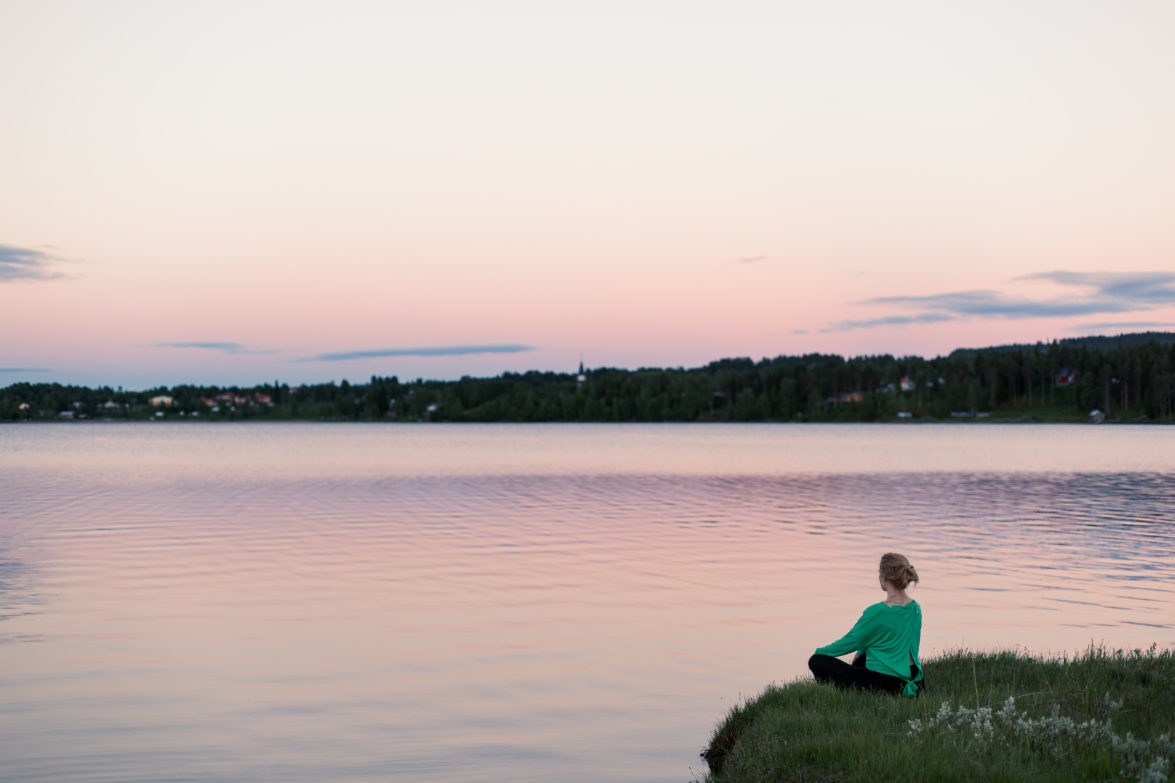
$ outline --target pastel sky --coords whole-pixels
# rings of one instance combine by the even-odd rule
[[[4,0],[0,22],[0,385],[25,380],[143,388],[187,382],[226,384],[368,379],[372,374],[438,378],[595,366],[696,366],[717,358],[807,353],[941,355],[959,347],[1175,327],[1175,4],[1163,0],[736,2],[469,2]]]

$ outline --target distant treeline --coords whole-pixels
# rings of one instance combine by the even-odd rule
[[[44,384],[17,383],[0,390],[0,419],[144,419],[153,418],[450,421],[456,422],[543,421],[623,422],[696,421],[880,421],[902,419],[990,417],[994,419],[1085,420],[1094,409],[1111,419],[1134,421],[1171,421],[1175,410],[1175,333],[1147,333],[1141,341],[1128,334],[1100,349],[1080,340],[962,351],[932,359],[880,355],[847,359],[834,355],[783,356],[755,361],[748,358],[723,359],[695,369],[590,369],[579,373],[529,372],[454,381],[403,380],[373,376],[367,384],[331,383],[291,386],[277,382],[245,388],[184,385],[139,391]]]
[[[1059,345],[1079,348],[1083,346],[1093,350],[1106,352],[1128,347],[1135,347],[1154,342],[1164,345],[1175,344],[1175,333],[1149,331],[1145,332],[1123,334],[1112,336],[1091,336],[1060,339],[1056,341]],[[1010,344],[983,348],[961,348],[953,351],[951,357],[979,352],[997,352],[1001,353],[1013,351],[1029,352],[1044,347],[1040,344]]]

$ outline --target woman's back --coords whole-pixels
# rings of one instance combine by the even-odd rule
[[[879,573],[879,584],[887,593],[887,600],[869,606],[847,634],[835,642],[816,649],[808,665],[819,681],[831,681],[839,685],[875,688],[915,695],[922,677],[919,653],[922,618],[920,606],[904,592],[907,584],[918,579],[916,570],[903,555],[888,553],[882,557]],[[852,666],[835,658],[852,652],[858,653]]]

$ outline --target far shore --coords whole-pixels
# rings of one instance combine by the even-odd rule
[[[1148,425],[1168,426],[1175,422],[1142,418],[1116,418],[1094,419],[1089,417],[1045,415],[989,416],[937,418],[933,417],[853,420],[849,419],[793,419],[789,420],[767,419],[752,421],[721,421],[631,420],[627,421],[511,420],[450,421],[445,419],[395,418],[370,419],[360,418],[302,418],[271,416],[227,416],[169,413],[162,416],[152,415],[117,417],[52,417],[0,420],[0,425],[33,424],[60,425],[131,423],[141,424],[172,423],[211,424],[231,423],[238,424],[327,423],[350,424],[469,424],[679,424],[705,426],[718,424],[749,425],[795,425],[799,426],[847,424],[887,426],[949,425],[954,426],[1027,425],[1125,425],[1129,426]]]

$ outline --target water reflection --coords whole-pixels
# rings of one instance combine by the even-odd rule
[[[410,431],[411,460],[398,428],[59,428],[44,443],[3,441],[0,513],[0,757],[15,780],[63,780],[248,779],[263,780],[682,780],[716,718],[741,694],[799,675],[813,646],[840,635],[865,603],[876,600],[876,557],[890,548],[910,555],[927,582],[914,590],[926,616],[925,649],[1019,644],[1035,650],[1073,650],[1095,640],[1126,647],[1175,644],[1175,537],[1167,511],[1175,497],[1175,470],[1065,469],[945,470],[942,461],[991,464],[1001,452],[1021,453],[1041,431],[1011,428],[958,445],[954,431],[916,429],[918,469],[861,469],[858,456],[842,455],[846,470],[780,469],[796,460],[796,438],[788,428],[652,428],[652,446],[635,430],[644,470],[628,470],[624,429],[551,428],[504,438],[492,458],[485,439],[501,430],[448,428]],[[883,453],[874,431],[833,428],[822,445],[815,427],[797,437],[819,465],[853,445]],[[1165,465],[1148,430],[1141,429],[1128,464]],[[1078,440],[1057,447],[1066,452],[1083,445],[1088,430],[1070,429]]]

